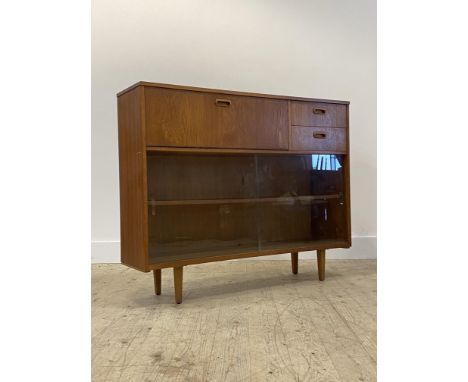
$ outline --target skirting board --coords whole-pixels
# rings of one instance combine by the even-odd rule
[[[377,259],[377,236],[367,236],[365,237],[353,237],[352,242],[352,247],[348,249],[335,249],[327,251],[327,259]],[[92,263],[120,263],[120,241],[92,241],[91,256]],[[290,259],[289,254],[285,253],[285,254],[269,256],[263,256],[254,258],[258,260],[281,260]],[[304,259],[313,258],[315,259],[315,252],[301,252],[299,256]]]

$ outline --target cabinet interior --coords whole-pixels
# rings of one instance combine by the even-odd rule
[[[147,166],[148,251],[150,264],[204,256],[211,256],[296,247],[307,247],[322,241],[345,241],[347,230],[346,208],[344,194],[344,154],[203,154],[159,152],[147,152]]]

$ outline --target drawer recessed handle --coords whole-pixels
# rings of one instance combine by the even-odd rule
[[[315,114],[323,115],[326,114],[326,109],[322,108],[314,108],[313,111],[314,115]]]
[[[215,104],[220,107],[229,107],[231,105],[231,101],[227,99],[216,99]]]
[[[322,132],[314,132],[313,135],[314,138],[319,139],[325,139],[327,135],[326,133]]]

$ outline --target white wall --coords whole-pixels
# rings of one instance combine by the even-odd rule
[[[372,258],[376,255],[376,0],[314,0],[308,1],[248,0],[94,0],[92,18],[92,255],[94,262],[119,261],[119,201],[116,93],[139,80],[262,93],[346,100],[351,102],[350,117],[353,249],[332,252],[337,257]]]

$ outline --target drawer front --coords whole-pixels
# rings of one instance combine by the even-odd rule
[[[268,149],[288,149],[288,101],[255,97],[240,96],[192,91],[158,88],[145,88],[146,141],[148,145],[160,146],[221,148]]]
[[[292,101],[291,104],[291,125],[309,126],[330,127],[347,127],[347,120],[346,105],[339,104]]]
[[[338,153],[346,153],[347,149],[346,133],[346,129],[340,128],[308,127],[300,126],[292,126],[291,137],[291,150],[303,150],[320,151]]]

